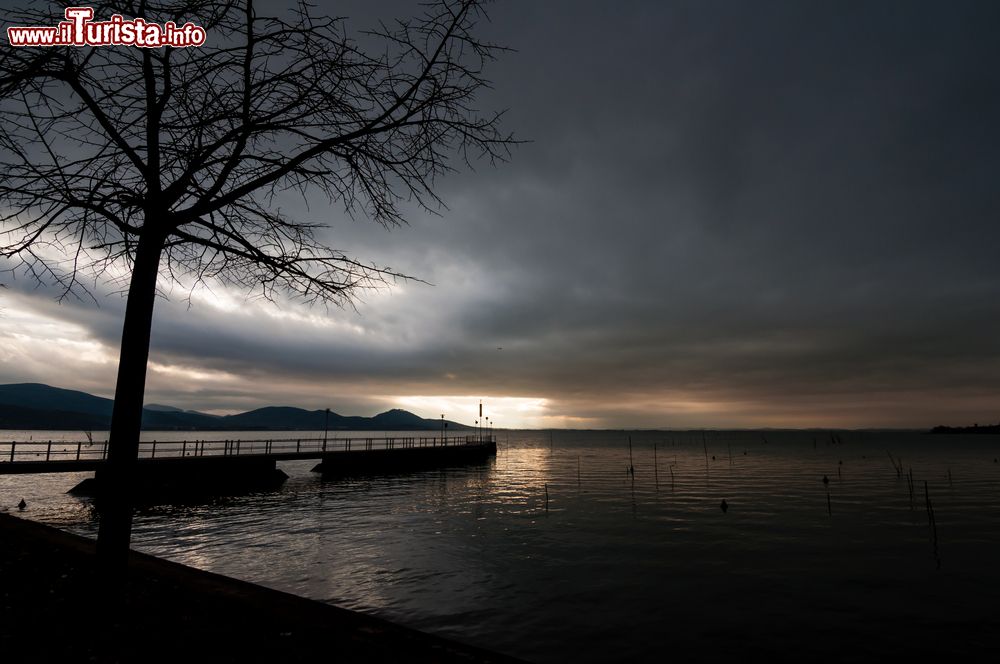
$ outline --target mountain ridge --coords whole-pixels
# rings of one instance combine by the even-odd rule
[[[143,411],[142,430],[265,431],[290,430],[323,430],[328,424],[329,430],[440,430],[443,421],[423,418],[403,409],[391,409],[371,417],[341,415],[332,411],[303,409],[291,406],[268,406],[232,415],[218,416],[161,404],[149,404]],[[106,430],[110,425],[113,400],[74,390],[69,390],[38,383],[0,384],[0,429],[49,430],[71,429]],[[464,430],[471,428],[456,422],[446,421],[449,431]]]

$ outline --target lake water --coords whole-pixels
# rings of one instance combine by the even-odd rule
[[[650,661],[681,652],[685,660],[713,660],[780,648],[816,659],[817,638],[828,655],[844,644],[865,643],[865,654],[886,657],[951,638],[948,652],[974,654],[996,646],[986,639],[1000,595],[1000,436],[937,436],[900,432],[838,432],[839,441],[826,432],[558,432],[499,432],[500,452],[490,464],[389,476],[325,480],[310,472],[313,461],[280,463],[290,478],[280,491],[218,500],[209,504],[159,507],[143,511],[135,520],[133,547],[178,562],[369,613],[420,629],[538,662]],[[64,493],[87,474],[0,476],[0,507],[14,513],[20,497],[29,503],[23,516],[92,537],[98,528],[90,504]],[[79,440],[77,432],[7,432],[0,439]],[[906,477],[897,476],[887,451],[913,473],[913,500]],[[936,521],[938,566],[926,506],[925,481]],[[192,435],[156,433],[158,441]],[[630,435],[635,476],[628,472]],[[212,438],[248,437],[243,434],[211,434]]]

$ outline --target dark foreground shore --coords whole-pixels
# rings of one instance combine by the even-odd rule
[[[126,587],[120,595],[109,594],[101,584],[95,565],[94,542],[62,531],[0,513],[0,661],[9,664],[26,662],[327,662],[512,662],[516,660],[395,625],[383,620],[133,552]]]

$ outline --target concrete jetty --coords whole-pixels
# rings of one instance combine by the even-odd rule
[[[401,435],[388,437],[360,437],[356,438],[151,441],[140,443],[139,454],[132,477],[136,497],[154,501],[186,496],[229,495],[279,488],[288,476],[277,467],[277,461],[315,459],[321,461],[312,469],[327,476],[391,472],[405,472],[429,468],[485,462],[497,452],[496,439],[491,435],[459,436],[447,437]],[[103,470],[107,467],[108,443],[30,441],[0,443],[0,474],[16,474],[95,471],[95,476],[84,480],[71,490],[73,494],[100,497]]]

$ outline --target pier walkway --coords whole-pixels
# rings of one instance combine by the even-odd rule
[[[217,440],[151,441],[140,442],[138,465],[147,468],[155,465],[161,469],[215,465],[228,460],[244,460],[277,461],[319,459],[329,468],[344,464],[351,465],[360,460],[416,460],[437,458],[449,459],[465,453],[496,452],[496,439],[494,435],[424,436],[408,434],[384,437],[314,438],[266,438]],[[108,442],[19,441],[0,443],[0,474],[16,474],[97,471],[107,464]]]

